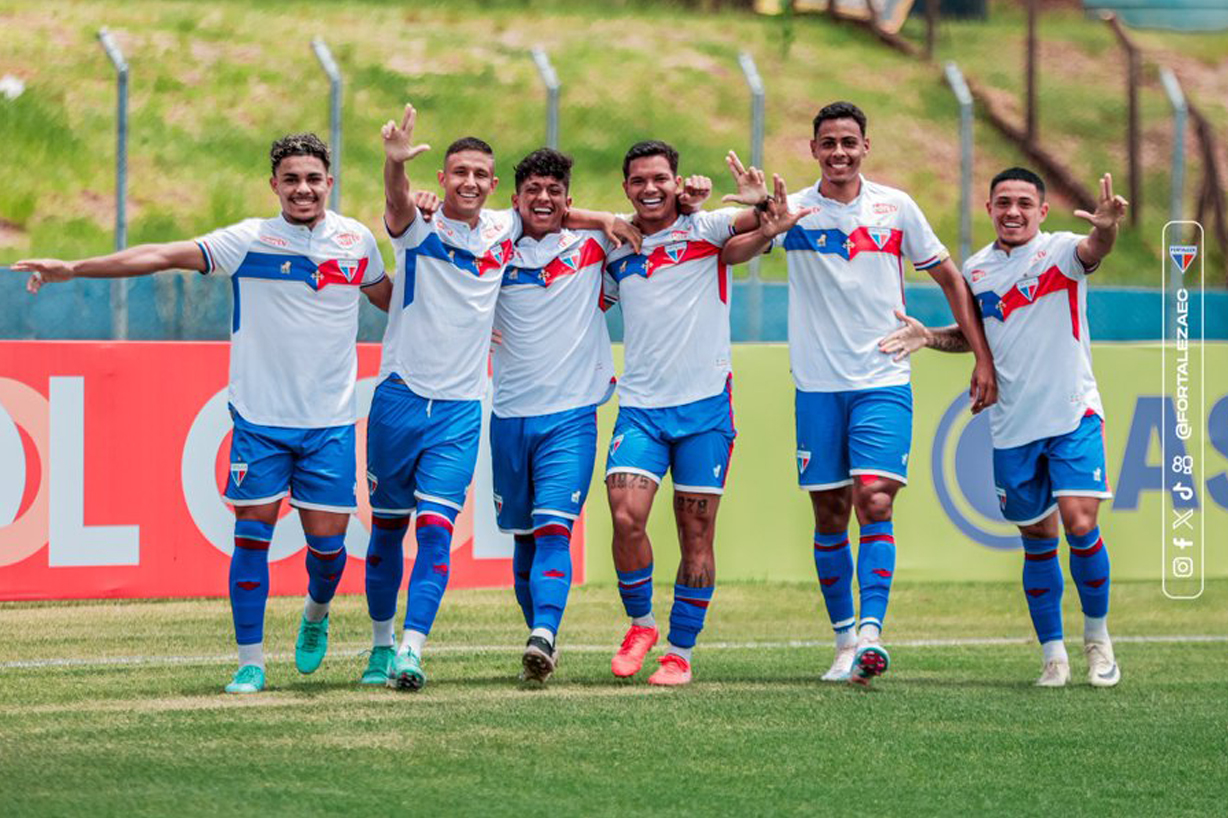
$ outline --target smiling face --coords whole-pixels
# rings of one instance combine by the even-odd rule
[[[444,169],[438,173],[438,181],[444,191],[442,210],[445,216],[455,220],[475,223],[487,198],[497,187],[498,180],[494,173],[494,156],[477,150],[461,150],[446,156]]]
[[[283,158],[278,164],[270,181],[271,187],[279,199],[284,217],[288,222],[312,227],[323,219],[328,198],[332,188],[333,180],[322,160],[314,156],[297,155]]]
[[[543,236],[561,231],[563,220],[571,203],[567,187],[562,180],[554,177],[534,174],[525,179],[517,192],[512,198],[513,205],[517,210],[522,220],[524,234],[539,241]]]
[[[630,160],[626,179],[623,184],[624,190],[642,224],[667,226],[677,219],[677,193],[682,181],[671,169],[668,159],[663,155],[651,155]]]
[[[1035,237],[1048,212],[1048,204],[1044,202],[1037,188],[1033,183],[1016,179],[1009,179],[998,183],[991,192],[990,200],[986,204],[986,209],[994,225],[998,243],[1007,248],[1021,246]]]
[[[864,136],[857,121],[849,116],[823,120],[810,144],[812,156],[819,162],[823,180],[839,187],[854,182],[859,176],[862,160],[869,151],[870,145],[868,138]]]

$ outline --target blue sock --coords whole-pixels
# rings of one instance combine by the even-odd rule
[[[644,568],[632,571],[617,571],[619,592],[627,615],[631,617],[648,616],[652,611],[652,598],[653,594],[652,581],[653,563]]]
[[[1095,527],[1085,535],[1079,536],[1066,533],[1066,539],[1070,547],[1069,563],[1071,575],[1079,595],[1083,613],[1089,617],[1104,617],[1108,613],[1110,582],[1110,567],[1108,554],[1102,540],[1099,528]]]
[[[229,579],[229,589],[236,640],[238,645],[258,644],[262,642],[265,609],[269,591],[268,548],[274,532],[274,525],[251,520],[236,520],[234,534],[235,546],[230,564]]]
[[[532,601],[532,628],[547,628],[553,633],[557,634],[571,585],[572,569],[569,547],[572,521],[557,516],[533,514],[536,553],[533,559],[530,582]]]
[[[334,597],[345,567],[347,556],[344,541],[346,535],[318,536],[306,534],[307,552],[305,560],[308,577],[308,592],[312,600],[317,603],[327,603]]]
[[[814,561],[826,609],[833,628],[838,633],[850,629],[855,623],[854,601],[852,591],[852,582],[854,567],[847,531],[831,534],[824,534],[816,531],[814,535]]]
[[[512,559],[513,585],[515,596],[524,617],[526,626],[533,628],[533,599],[530,583],[531,572],[536,550],[536,544],[533,536],[516,534],[514,538],[514,550]]]
[[[872,624],[881,629],[887,608],[895,565],[896,550],[893,533],[893,524],[890,520],[862,525],[860,529],[860,538],[857,562],[857,572],[860,595],[860,624]]]
[[[1023,537],[1022,541],[1024,550],[1023,584],[1028,606],[1037,636],[1041,644],[1063,638],[1061,603],[1064,585],[1060,563],[1057,558],[1058,538],[1034,539]]]
[[[695,645],[698,634],[702,631],[707,612],[714,592],[714,587],[691,587],[675,584],[673,605],[671,609],[668,640],[671,645],[682,648],[691,648]]]
[[[406,629],[428,634],[439,609],[446,588],[450,566],[450,553],[454,519],[458,513],[456,509],[426,500],[419,503],[416,520],[417,555],[411,573],[407,594]]]
[[[392,618],[396,613],[397,596],[403,575],[403,542],[408,526],[408,517],[383,517],[373,516],[371,534],[367,552],[365,582],[366,594],[369,614],[372,621],[383,622]]]

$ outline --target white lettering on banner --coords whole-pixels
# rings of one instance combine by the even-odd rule
[[[2,403],[0,403],[0,528],[6,527],[16,520],[24,493],[27,472],[24,451],[20,435],[16,424]]]
[[[49,382],[49,405],[50,421],[48,478],[50,485],[48,536],[49,548],[48,563],[51,567],[72,566],[139,565],[139,526],[85,526],[84,521],[84,377],[50,377]]]
[[[218,490],[215,470],[218,451],[232,425],[228,409],[228,390],[224,387],[205,403],[194,419],[185,441],[181,463],[181,479],[186,503],[195,526],[211,545],[229,556],[233,552],[234,516]],[[276,525],[269,551],[269,561],[277,561],[296,554],[307,545],[298,512],[293,507],[289,515]],[[346,552],[353,557],[365,560],[369,537],[368,532],[356,515],[351,515],[346,532]],[[368,413],[377,378],[368,378],[357,381],[356,396],[359,415],[364,417]],[[293,524],[286,521],[291,517],[295,518]]]

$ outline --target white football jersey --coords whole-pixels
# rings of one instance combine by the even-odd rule
[[[640,254],[626,244],[611,253],[605,269],[617,290],[610,293],[621,302],[624,320],[625,366],[618,387],[620,405],[643,408],[674,407],[722,393],[731,370],[730,319],[731,274],[720,260],[721,249],[732,234],[735,208],[681,215],[669,228],[644,237]]]
[[[494,327],[502,333],[502,342],[493,348],[494,413],[502,418],[543,415],[601,403],[610,395],[615,378],[608,332],[604,316],[603,269],[610,244],[599,231],[570,231],[565,229],[537,240],[525,235],[516,244],[513,258],[503,275],[502,286],[495,313]]]
[[[268,219],[249,219],[195,239],[205,256],[207,274],[217,272],[230,276],[233,296],[229,401],[247,421],[262,425],[298,428],[323,428],[356,422],[355,388],[357,369],[356,342],[358,326],[360,287],[376,284],[385,277],[382,257],[372,233],[359,222],[329,211],[314,228],[288,223],[281,215]]]
[[[419,396],[439,400],[479,400],[485,395],[488,381],[488,358],[495,307],[504,270],[513,255],[513,245],[520,232],[520,218],[513,210],[482,210],[476,227],[447,218],[439,210],[428,223],[418,216],[401,235],[392,237],[397,270],[382,351],[381,378],[395,373]]]
[[[1086,269],[1075,253],[1082,236],[1070,232],[1038,233],[1031,241],[1006,253],[995,241],[964,262],[963,271],[982,316],[987,340],[994,358],[999,394],[997,403],[989,408],[994,447],[1009,448],[1073,431],[1089,409],[1102,418],[1104,413],[1093,372],[1086,308]]]
[[[909,360],[896,362],[878,350],[878,340],[899,327],[894,310],[904,311],[903,279],[905,257],[920,271],[941,263],[949,255],[912,199],[906,193],[862,178],[860,194],[848,205],[820,195],[819,183],[789,196],[790,208],[819,207],[774,242],[786,251],[788,274],[788,332],[791,368],[796,387],[802,391],[829,392],[902,385],[910,382]]]

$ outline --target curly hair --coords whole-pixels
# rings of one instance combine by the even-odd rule
[[[275,141],[270,148],[270,157],[272,172],[275,176],[280,162],[286,158],[294,156],[312,156],[321,160],[327,171],[330,167],[330,152],[326,143],[313,133],[300,133],[285,136]]]
[[[515,167],[515,187],[517,191],[530,176],[550,177],[560,181],[565,188],[569,188],[571,169],[574,161],[568,156],[556,150],[549,148],[540,148],[527,155]]]

